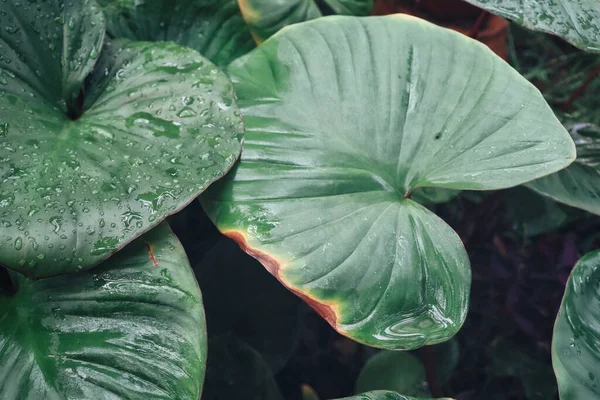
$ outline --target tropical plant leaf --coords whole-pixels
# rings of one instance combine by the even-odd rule
[[[417,398],[409,396],[402,395],[395,392],[389,391],[371,391],[371,392],[359,394],[354,396],[348,397],[341,399],[336,400],[432,400],[434,399]],[[437,400],[453,400],[448,398],[441,398]]]
[[[522,186],[518,187],[512,188],[503,193],[502,199],[506,207],[506,220],[511,221],[513,230],[521,235],[525,238],[536,236],[559,228],[569,220],[567,213],[563,209],[564,207],[559,203],[545,196],[539,194]],[[542,178],[533,182],[542,181],[549,178]],[[553,176],[561,173],[561,171],[551,176]],[[572,168],[573,164],[567,168],[568,169]]]
[[[212,182],[226,173],[234,163],[241,149],[243,126],[234,98],[232,85],[224,73],[196,52],[172,43],[152,43],[121,41],[106,44],[100,55],[95,53],[95,69],[88,76],[75,105],[66,108],[59,99],[60,88],[53,87],[62,75],[51,62],[40,59],[48,45],[37,41],[38,34],[26,21],[37,16],[35,24],[47,23],[54,30],[42,36],[63,35],[67,42],[73,18],[86,19],[91,10],[81,10],[59,17],[47,10],[38,15],[32,10],[34,2],[16,8],[12,2],[0,2],[0,21],[23,21],[24,27],[13,33],[0,28],[0,43],[8,52],[0,66],[0,157],[3,161],[0,165],[0,264],[31,277],[45,277],[92,267],[190,202]],[[57,65],[64,56],[67,63],[77,63],[82,52],[89,58],[94,58],[87,50],[66,50],[56,47]],[[103,33],[103,25],[74,22],[74,31],[87,30],[82,40],[71,40],[71,46],[86,42],[99,28]],[[69,87],[75,87],[75,78],[70,78]],[[80,68],[90,69],[87,60]],[[65,27],[56,21],[63,18]],[[47,81],[50,89],[44,90]]]
[[[154,229],[93,270],[41,280],[30,280],[16,273],[12,273],[17,292],[13,295],[0,294],[0,383],[0,396],[3,400],[20,399],[198,399],[202,386],[206,357],[206,335],[201,295],[182,247],[166,223]]]
[[[422,363],[418,358],[407,352],[381,351],[371,357],[364,366],[358,377],[356,385],[356,392],[366,392],[376,390],[389,390],[413,396],[426,396],[430,395],[426,380],[425,369]]]
[[[576,144],[577,158],[568,168],[543,178],[530,182],[526,186],[541,194],[568,205],[582,209],[594,214],[600,215],[600,128],[591,124],[575,124],[567,126]]]
[[[0,83],[0,136],[5,142],[10,124],[3,114],[3,107],[17,102],[13,95],[26,98],[28,104],[45,101],[39,108],[55,108],[65,113],[74,108],[84,80],[93,68],[101,48],[104,36],[104,17],[94,0],[70,1],[55,0],[40,2],[26,2],[4,1],[0,3]],[[29,106],[20,117],[31,118],[25,111],[35,112]]]
[[[600,251],[594,251],[583,257],[575,266],[568,281],[562,303],[555,324],[552,348],[553,367],[557,378],[560,396],[561,400],[589,400],[599,398],[600,394],[598,365],[600,365],[600,311],[599,288],[598,283],[600,279]]]
[[[466,313],[470,281],[469,261],[458,235],[434,214],[409,198],[413,190],[420,187],[455,189],[496,189],[515,185],[563,168],[574,160],[574,144],[537,90],[484,46],[464,36],[411,17],[395,16],[362,18],[334,16],[289,27],[231,65],[227,70],[234,82],[247,129],[247,139],[241,163],[225,179],[215,183],[201,200],[208,215],[225,235],[232,237],[285,285],[315,308],[339,332],[365,344],[394,349],[406,349],[447,340],[460,328]]]
[[[204,400],[220,400],[233,399],[256,400],[283,400],[283,397],[274,379],[273,374],[268,365],[258,352],[242,340],[232,334],[212,337],[209,341],[209,352],[210,356],[208,360],[205,388],[202,398]]]
[[[366,16],[371,12],[373,0],[237,0],[244,18],[247,23],[256,42],[261,43],[278,31],[286,26],[307,21],[331,14]]]
[[[220,67],[226,66],[233,60],[246,53],[256,46],[240,12],[236,0],[164,0],[99,0],[106,14],[108,34],[114,37],[125,37],[133,40],[152,41],[173,41],[196,50]]]
[[[468,2],[491,12],[511,20],[530,29],[549,33],[557,35],[576,46],[586,51],[600,52],[600,28],[598,24],[600,17],[600,8],[597,0],[465,0]]]

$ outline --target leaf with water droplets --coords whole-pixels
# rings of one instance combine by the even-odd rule
[[[526,186],[541,194],[573,207],[580,208],[594,214],[600,215],[600,127],[585,123],[575,123],[567,127],[576,145],[577,159],[567,168],[549,176],[527,183]]]
[[[16,293],[0,295],[0,342],[2,350],[0,354],[0,398],[4,400],[31,399],[198,399],[201,391],[206,361],[206,331],[201,294],[182,246],[165,223],[130,244],[116,255],[93,270],[41,280],[30,280],[17,273],[10,273]]]
[[[600,372],[599,367],[600,361],[600,250],[584,255],[575,266],[570,275],[560,309],[556,320],[552,345],[552,356],[554,370],[557,378],[561,400],[588,400],[600,398]]]
[[[65,1],[57,0],[39,2],[10,0],[0,2],[0,42],[0,94],[6,85],[9,93],[12,87],[17,86],[28,96],[39,97],[38,102],[47,101],[49,106],[60,108],[65,112],[70,108],[74,107],[84,80],[94,66],[94,60],[89,59],[89,54],[102,46],[105,31],[104,18],[101,10],[94,0]],[[68,18],[76,29],[64,30],[64,24]],[[2,115],[2,104],[0,100],[0,115]],[[0,116],[0,124],[5,123]]]
[[[230,80],[216,66],[193,50],[173,43],[152,43],[121,40],[106,43],[96,60],[93,71],[87,76],[78,105],[80,112],[76,115],[68,114],[42,94],[31,91],[21,75],[0,88],[0,151],[0,218],[12,224],[0,232],[0,264],[32,277],[45,277],[93,267],[128,243],[189,203],[210,184],[230,170],[241,150],[243,127]],[[34,238],[40,247],[34,249],[28,240],[20,246],[14,246],[16,237]]]
[[[600,26],[598,22],[600,18],[600,8],[598,0],[465,0],[490,12],[512,20],[528,28],[557,35],[583,50],[600,52]]]
[[[173,41],[196,50],[219,66],[223,67],[227,65],[233,60],[248,52],[254,47],[254,43],[239,10],[236,0],[174,0],[99,0],[107,18],[107,30],[110,36],[127,38],[135,40],[154,41]]]
[[[374,0],[290,0],[286,1],[268,0],[238,0],[244,19],[248,25],[256,42],[260,43],[278,31],[286,26],[307,21],[331,14],[365,16],[369,14]]]
[[[460,328],[466,314],[470,281],[469,261],[458,235],[438,217],[411,198],[414,190],[422,187],[485,190],[514,186],[558,170],[568,165],[574,158],[574,144],[537,89],[484,46],[471,39],[414,18],[397,16],[364,18],[331,16],[286,28],[228,67],[246,124],[247,136],[241,162],[225,179],[216,183],[200,198],[205,209],[220,230],[235,239],[285,285],[315,308],[341,333],[366,344],[393,349],[411,348],[447,340]]]

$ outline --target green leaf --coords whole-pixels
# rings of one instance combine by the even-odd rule
[[[506,220],[511,222],[514,231],[526,238],[542,234],[557,229],[569,220],[568,216],[559,203],[545,196],[541,196],[535,192],[522,186],[510,189],[503,193],[502,198],[506,206]],[[550,178],[543,178],[533,182],[537,182]],[[567,168],[568,169],[572,168],[573,164]],[[561,174],[561,171],[556,174]]]
[[[557,378],[560,396],[561,400],[589,400],[599,398],[600,394],[600,386],[598,382],[600,375],[598,368],[600,364],[600,299],[599,293],[600,269],[600,251],[595,251],[584,256],[575,266],[568,281],[560,309],[555,323],[552,350],[553,367]]]
[[[470,271],[468,257],[457,234],[430,210],[407,198],[414,189],[424,187],[455,189],[494,189],[516,185],[563,168],[574,159],[574,144],[536,89],[486,47],[462,35],[411,17],[392,16],[363,18],[328,17],[287,28],[229,67],[246,125],[247,138],[241,164],[226,178],[216,183],[200,200],[211,219],[224,234],[234,239],[292,291],[304,299],[341,333],[364,344],[393,349],[407,349],[444,341],[456,333],[465,319],[470,283]]]
[[[18,95],[32,105],[44,98],[46,104],[38,104],[38,108],[56,108],[65,113],[74,107],[84,80],[92,69],[100,51],[104,36],[104,19],[101,11],[93,0],[70,1],[58,0],[38,2],[13,0],[0,2],[0,84],[0,135],[4,143],[10,121],[5,119],[2,110],[7,103],[14,105],[17,101],[11,94]],[[25,119],[29,116],[25,111],[36,111],[28,107],[18,116]],[[0,153],[3,163],[7,163],[2,152]]]
[[[369,14],[374,0],[238,0],[242,14],[251,31],[253,36],[257,43],[262,42],[286,26],[307,21],[331,14],[365,16]]]
[[[232,334],[213,337],[209,340],[209,352],[210,356],[208,360],[205,388],[201,400],[224,400],[233,399],[256,400],[284,400],[282,396],[267,363],[256,350]]]
[[[405,352],[381,351],[370,358],[361,371],[357,380],[356,387],[356,392],[364,392],[376,390],[389,390],[413,396],[425,396],[430,395],[427,385],[424,366],[418,358]]]
[[[255,260],[244,252],[232,240],[224,239],[212,248],[194,268],[203,293],[207,323],[211,330],[211,334],[216,335],[232,332],[240,339],[259,352],[272,371],[276,372],[285,366],[296,346],[300,328],[298,299],[283,287]]]
[[[3,136],[0,145],[0,177],[2,184],[0,191],[0,264],[33,277],[45,277],[92,267],[190,202],[212,182],[226,173],[234,163],[241,149],[243,126],[235,101],[231,83],[223,73],[193,50],[170,43],[116,41],[105,46],[92,73],[87,78],[82,105],[83,114],[74,121],[30,86],[27,77],[14,73],[0,89],[0,128]],[[43,76],[47,81],[56,78],[52,71],[45,71]],[[0,10],[8,4],[0,1]]]
[[[373,391],[361,394],[336,400],[432,400],[434,399],[417,398],[409,396],[402,395],[395,392],[389,391]],[[448,398],[441,398],[437,400],[453,400]]]
[[[113,37],[123,37],[135,40],[152,41],[173,41],[192,48],[198,51],[217,65],[223,67],[227,65],[233,60],[246,53],[256,46],[240,12],[236,0],[164,0],[98,0],[105,12],[107,20],[107,32]]]
[[[600,17],[600,10],[597,0],[465,0],[492,13],[509,19],[530,29],[557,35],[576,46],[586,51],[600,52],[600,28],[598,24]]]
[[[573,124],[568,127],[576,145],[577,153],[577,159],[568,168],[543,178],[534,181],[527,184],[528,187],[541,194],[568,205],[582,209],[594,214],[600,215],[600,128],[590,124]]]
[[[34,281],[12,273],[17,292],[12,296],[0,295],[0,383],[0,396],[3,400],[26,399],[198,399],[202,386],[206,357],[206,334],[201,295],[182,247],[165,223],[138,239],[94,270]]]

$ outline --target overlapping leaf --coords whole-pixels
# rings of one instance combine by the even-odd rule
[[[202,385],[206,360],[206,331],[200,292],[182,247],[165,223],[132,243],[112,258],[91,271],[34,281],[12,273],[17,293],[12,296],[0,295],[0,396],[3,400],[24,399],[198,399]]]
[[[236,0],[143,0],[98,0],[105,12],[107,19],[107,29],[110,36],[117,37],[123,37],[135,40],[152,41],[173,41],[196,50],[219,66],[226,66],[233,60],[251,50],[254,46],[254,42],[240,12]]]
[[[600,251],[595,251],[583,257],[575,266],[568,281],[563,299],[555,325],[552,347],[553,365],[558,382],[561,400],[588,400],[600,398],[600,391],[598,366],[600,362]]]
[[[597,22],[600,18],[600,5],[597,0],[465,0],[470,3],[514,21],[528,28],[558,35],[581,49],[600,53],[600,26]]]
[[[231,167],[240,152],[243,128],[234,98],[232,85],[224,74],[195,51],[170,43],[141,43],[121,41],[106,44],[100,53],[104,27],[100,8],[91,0],[64,3],[58,0],[42,2],[0,2],[0,160],[0,264],[34,277],[44,277],[92,267],[129,242],[184,206]]]
[[[556,173],[534,181],[527,184],[528,187],[541,194],[568,205],[579,208],[595,214],[600,215],[600,128],[590,124],[574,124],[569,126],[569,130],[574,140],[577,150],[577,160],[567,168]]]
[[[458,330],[465,318],[470,281],[469,261],[459,238],[443,221],[410,198],[414,189],[425,187],[452,189],[495,189],[517,185],[568,166],[574,157],[574,144],[538,91],[487,48],[461,35],[410,17],[391,16],[375,18],[328,17],[287,28],[229,67],[247,127],[247,139],[241,163],[226,179],[218,182],[201,198],[205,209],[220,230],[237,241],[287,287],[308,302],[338,331],[362,343],[387,348],[411,348],[446,340]]]
[[[364,16],[369,14],[372,7],[373,0],[237,0],[243,15],[257,43],[262,42],[275,33],[286,26],[307,21],[327,15],[334,14]]]
[[[425,396],[430,395],[426,381],[425,369],[421,361],[416,357],[408,352],[386,351],[381,351],[370,358],[364,366],[357,379],[356,388],[356,392],[366,392],[376,390],[389,390],[413,396]]]

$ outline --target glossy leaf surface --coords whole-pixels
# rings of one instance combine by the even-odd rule
[[[366,16],[371,12],[373,0],[251,0],[238,0],[241,11],[257,43],[262,42],[286,26],[307,21],[331,14]]]
[[[414,18],[396,16],[361,18],[335,16],[320,19],[287,28],[229,67],[248,130],[242,161],[226,179],[215,183],[202,199],[205,210],[221,231],[233,238],[291,290],[303,298],[341,333],[368,345],[402,350],[447,340],[459,329],[465,317],[470,281],[469,261],[458,235],[438,217],[408,197],[418,187],[457,189],[494,189],[518,184],[557,170],[569,164],[574,157],[574,144],[536,89],[480,43]]]
[[[598,382],[600,375],[598,367],[600,363],[600,291],[600,251],[595,251],[586,255],[576,264],[569,278],[559,313],[555,324],[552,348],[553,367],[558,381],[559,391],[561,400],[588,400],[600,398],[600,386]]]
[[[531,182],[526,185],[539,193],[562,203],[585,210],[594,214],[600,215],[600,128],[590,124],[575,124],[568,127],[575,143],[577,151],[577,158],[575,162],[565,169],[549,176]]]
[[[198,399],[202,386],[206,357],[206,330],[200,292],[182,247],[167,225],[163,224],[133,242],[115,256],[91,271],[34,281],[12,273],[17,289],[15,296],[0,296],[0,383],[0,396],[3,400],[26,399]]]
[[[0,1],[0,82],[0,136],[4,142],[10,128],[10,121],[6,119],[2,109],[9,104],[15,105],[17,100],[12,95],[23,97],[28,103],[33,104],[36,97],[39,103],[42,97],[45,102],[40,108],[57,108],[65,113],[74,106],[86,76],[92,70],[101,48],[104,36],[104,18],[100,9],[93,0],[70,1],[55,0],[42,2],[20,1]],[[0,153],[3,160],[5,154]]]
[[[236,0],[143,0],[98,0],[105,12],[107,20],[107,31],[111,37],[123,37],[135,40],[150,41],[173,41],[196,50],[219,66],[223,67],[227,65],[233,60],[254,48],[254,42],[240,12]]]
[[[381,351],[370,358],[361,371],[357,380],[356,387],[356,392],[366,392],[376,390],[390,390],[409,395],[418,396],[426,396],[430,394],[426,382],[425,369],[421,361],[413,355],[407,352]]]
[[[600,16],[600,6],[597,0],[465,0],[490,12],[509,19],[530,29],[541,31],[557,35],[576,46],[586,51],[600,52],[600,27],[598,23]]]
[[[402,395],[395,392],[389,391],[373,391],[341,399],[336,400],[432,400],[434,399],[417,398],[409,396]],[[440,398],[439,400],[452,400],[447,398],[443,399]]]
[[[118,41],[105,45],[92,74],[88,75],[81,105],[84,114],[72,120],[43,92],[39,91],[24,73],[29,67],[23,64],[21,73],[11,73],[0,63],[0,73],[7,78],[0,86],[0,159],[0,224],[0,264],[33,277],[45,277],[92,267],[126,244],[190,202],[213,181],[225,174],[234,163],[240,151],[243,129],[230,81],[218,68],[194,51],[171,43],[156,43]],[[41,70],[44,82],[60,78],[51,70]],[[23,51],[33,57],[36,49],[24,46]]]

